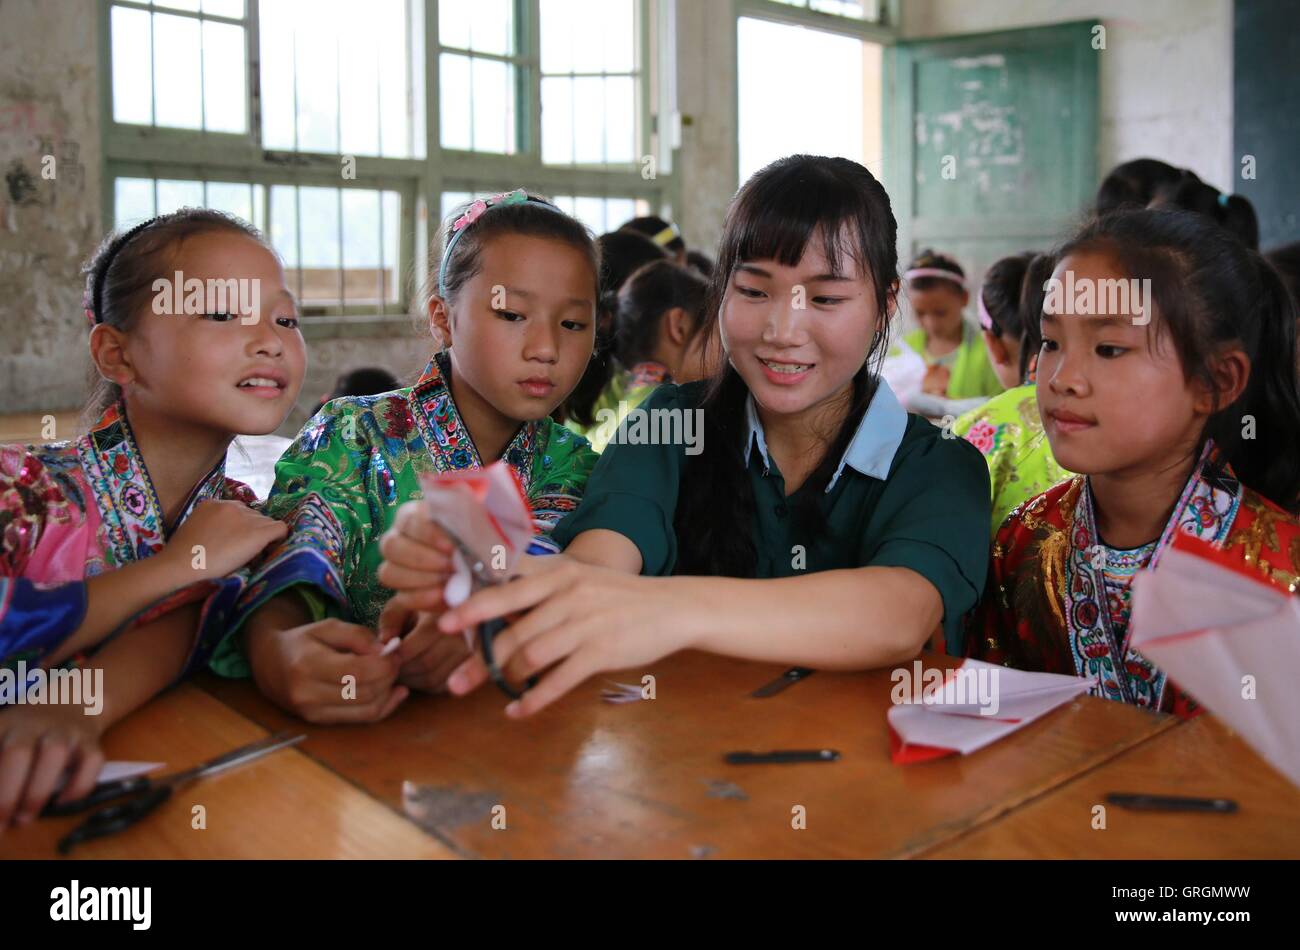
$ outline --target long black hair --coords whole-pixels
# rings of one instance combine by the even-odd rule
[[[1300,397],[1297,374],[1295,305],[1277,271],[1258,253],[1203,215],[1184,211],[1149,209],[1117,212],[1090,222],[1057,253],[1058,262],[1067,254],[1093,252],[1108,254],[1134,279],[1149,279],[1160,331],[1170,336],[1187,380],[1198,378],[1213,390],[1212,364],[1216,353],[1226,346],[1239,346],[1250,360],[1250,376],[1242,394],[1231,405],[1217,406],[1206,425],[1203,436],[1214,438],[1242,482],[1292,513],[1300,512]],[[1243,437],[1247,415],[1254,420],[1252,438]]]
[[[618,305],[618,292],[633,272],[647,263],[668,259],[667,252],[648,238],[634,231],[607,232],[595,240],[600,259],[598,286],[597,324],[593,355],[577,385],[555,412],[560,421],[571,419],[583,426],[595,425],[595,404],[617,371],[614,352],[615,318]]]
[[[998,260],[986,271],[980,293],[985,312],[989,315],[992,333],[998,338],[1014,340],[1019,346],[1018,378],[1023,382],[1027,378],[1030,361],[1041,347],[1040,317],[1045,293],[1043,285],[1051,274],[1053,265],[1052,256],[1031,251],[1025,251]]]
[[[1141,158],[1122,163],[1111,170],[1101,184],[1095,200],[1094,211],[1099,215],[1127,207],[1146,207],[1159,189],[1176,183],[1185,176],[1197,177],[1192,173],[1157,159]]]
[[[881,326],[853,379],[850,409],[800,494],[803,501],[794,513],[800,530],[806,530],[820,519],[819,499],[872,399],[888,344],[886,321],[897,286],[897,226],[886,191],[865,167],[847,159],[795,154],[772,163],[755,174],[740,190],[728,210],[700,331],[711,346],[720,345],[720,310],[735,268],[744,261],[771,260],[795,267],[811,242],[819,240],[833,269],[847,259],[857,262],[872,281]],[[674,523],[679,545],[678,573],[748,577],[756,573],[756,556],[752,531],[754,500],[747,472],[745,444],[747,387],[736,369],[723,359],[717,374],[709,381],[703,401],[703,452],[690,458],[683,476]]]
[[[1259,230],[1258,219],[1252,203],[1243,196],[1225,193],[1203,181],[1191,171],[1184,171],[1178,180],[1158,187],[1151,201],[1150,207],[1172,208],[1196,212],[1207,217],[1236,236],[1252,250],[1259,249]]]
[[[708,284],[698,272],[664,258],[642,266],[629,277],[618,293],[615,315],[614,352],[619,363],[628,368],[652,359],[659,341],[662,321],[668,311],[679,307],[690,315],[691,323],[686,342],[692,340],[700,327]]]

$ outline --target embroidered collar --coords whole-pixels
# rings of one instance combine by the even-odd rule
[[[128,421],[124,402],[120,401],[107,409],[90,431],[75,442],[76,450],[107,533],[107,539],[116,565],[121,565],[150,556],[161,549],[170,533],[165,524],[157,495]],[[183,523],[199,502],[223,497],[226,486],[224,456],[195,487],[181,509],[176,525]]]
[[[886,480],[895,455],[902,441],[907,425],[907,414],[884,379],[879,378],[876,385],[876,390],[852,440],[843,455],[825,490],[828,494],[836,484],[846,464],[862,474],[882,480]],[[771,463],[764,432],[751,394],[746,401],[747,430],[745,458],[748,463],[756,443],[764,463],[764,474],[770,469]]]
[[[1077,673],[1096,680],[1093,694],[1150,708],[1159,708],[1167,682],[1166,675],[1141,654],[1128,648],[1130,629],[1117,630],[1108,604],[1105,580],[1106,553],[1096,529],[1096,513],[1089,480],[1084,476],[1069,531],[1070,543],[1065,566],[1064,590],[1068,591],[1071,604],[1064,618]],[[1241,500],[1241,486],[1212,440],[1208,440],[1158,541],[1154,545],[1145,566],[1155,569],[1163,553],[1180,531],[1220,547],[1235,519]]]
[[[413,413],[438,472],[482,468],[483,463],[456,406],[450,390],[450,358],[445,351],[436,354],[412,389],[412,402],[419,410]],[[523,424],[507,446],[502,458],[514,468],[521,481],[525,495],[529,495],[532,472],[532,461],[538,440],[540,421],[528,421]]]

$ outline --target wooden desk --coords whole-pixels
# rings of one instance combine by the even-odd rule
[[[380,800],[400,809],[404,781],[427,787],[428,826],[465,855],[490,857],[851,858],[911,856],[935,848],[1100,765],[1173,725],[1173,718],[1084,696],[1008,738],[973,755],[899,767],[890,761],[885,715],[891,686],[888,670],[859,674],[819,673],[768,699],[751,699],[748,694],[780,673],[781,668],[690,652],[668,658],[648,670],[608,677],[637,684],[643,671],[656,675],[656,699],[619,706],[600,701],[601,680],[591,681],[527,722],[508,721],[502,711],[508,700],[490,684],[465,699],[415,695],[385,722],[364,726],[305,726],[274,708],[248,681],[224,681],[205,675],[199,684],[266,729],[301,728],[310,736],[298,748]],[[831,764],[729,766],[721,758],[728,751],[810,747],[838,749],[843,759]],[[792,828],[794,806],[805,808],[806,829]],[[491,827],[496,805],[504,806],[505,830]],[[928,656],[927,665],[953,666],[958,661]]]
[[[1217,719],[1204,716],[1165,731],[1111,761],[999,819],[925,853],[926,857],[961,858],[1103,858],[1144,859],[1300,858],[1300,792]],[[1106,830],[1092,829],[1092,810],[1110,791],[1234,798],[1239,803],[1238,813],[1227,815],[1132,811],[1106,804]]]
[[[81,858],[452,858],[455,854],[402,817],[350,785],[295,749],[289,747],[226,773],[192,783],[134,827],[119,834],[80,845],[71,854]],[[167,762],[165,772],[178,771],[265,736],[265,732],[193,685],[179,686],[113,727],[104,739],[108,758]],[[0,858],[56,858],[55,844],[82,816],[41,820],[0,834]],[[206,830],[192,829],[192,807],[198,803],[206,809]]]

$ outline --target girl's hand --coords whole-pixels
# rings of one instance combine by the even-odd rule
[[[518,683],[543,670],[549,670],[531,690],[506,708],[507,715],[518,718],[536,713],[597,672],[646,665],[689,645],[690,605],[666,588],[673,578],[648,578],[555,557],[533,559],[537,569],[508,583],[482,589],[459,606],[443,613],[437,624],[444,634],[459,636],[485,620],[527,611],[493,639],[494,658],[508,680]],[[476,653],[453,673],[447,686],[456,696],[466,694],[490,678],[481,658]]]
[[[209,500],[199,504],[184,523],[179,527],[159,557],[167,556],[173,564],[182,564],[192,571],[194,580],[227,575],[244,566],[269,545],[287,536],[288,528],[285,523],[263,515],[240,502],[229,500]]]
[[[399,508],[392,526],[381,538],[380,549],[384,559],[377,573],[377,580],[387,588],[409,595],[401,602],[413,609],[441,609],[443,589],[453,570],[452,556],[454,545],[443,530],[427,515],[422,500],[406,502]]]
[[[948,367],[936,364],[928,367],[922,384],[922,391],[929,394],[940,396],[946,396],[950,380],[950,371]]]
[[[70,768],[70,778],[58,797],[60,803],[86,796],[94,788],[105,758],[100,748],[101,716],[87,715],[82,705],[49,705],[45,706],[18,706],[0,712],[0,834],[11,823],[24,824],[36,817],[54,792],[60,780]]]
[[[249,662],[260,691],[278,705],[312,723],[374,722],[386,718],[409,694],[409,689],[396,683],[400,661],[398,655],[378,656],[380,646],[369,628],[332,619],[285,629],[253,622],[245,639]]]
[[[445,692],[449,676],[471,655],[464,638],[445,636],[437,626],[438,613],[421,612],[414,616],[412,628],[404,636],[395,654],[402,663],[396,681],[412,689],[433,693]]]

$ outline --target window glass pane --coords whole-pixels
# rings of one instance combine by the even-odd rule
[[[156,125],[196,129],[202,128],[202,94],[200,20],[169,15],[154,15],[154,75],[157,79],[155,90]]]
[[[636,103],[634,81],[631,77],[611,77],[604,80],[605,151],[604,158],[605,163],[632,163],[636,158]]]
[[[472,149],[479,151],[509,154],[515,152],[514,67],[507,63],[475,58],[473,62],[473,128]]]
[[[165,214],[186,207],[202,207],[204,203],[203,183],[199,181],[169,180],[157,180],[157,214]]]
[[[114,226],[119,229],[132,226],[155,216],[153,183],[152,179],[126,178],[118,177],[115,182],[115,198],[114,205],[115,219]]]
[[[341,252],[339,189],[302,186],[299,190],[301,266],[302,274],[302,301],[327,303],[339,301]]]
[[[601,163],[604,159],[604,129],[601,123],[589,121],[575,121],[574,161],[579,164],[590,163]],[[581,77],[573,80],[573,115],[580,117],[604,115],[604,82],[598,77]]]
[[[514,0],[439,0],[439,41],[442,46],[500,55],[510,55],[515,51]]]
[[[262,71],[262,139],[269,148],[408,158],[417,154],[412,138],[413,89],[424,81],[415,77],[410,58],[411,36],[407,0],[369,0],[364,5],[336,0],[261,0],[259,7],[260,47]]]
[[[294,71],[295,53],[292,26],[292,7],[282,2],[262,2],[259,7],[259,26],[261,38],[260,74],[262,128],[262,140],[265,147],[277,150],[293,150],[295,146],[295,104]]]
[[[607,197],[559,195],[552,199],[559,208],[579,220],[597,236],[616,229],[632,218],[649,214],[649,204],[645,200],[625,197]]]
[[[385,289],[385,300],[397,303],[401,299],[400,272],[400,236],[402,223],[400,195],[393,191],[381,192],[382,228],[383,274]]]
[[[342,192],[343,234],[342,262],[344,269],[344,300],[348,303],[377,303],[381,299],[380,288],[384,281],[380,269],[381,238],[380,229],[381,202],[379,192],[345,188]]]
[[[441,96],[441,142],[444,149],[470,149],[472,145],[472,125],[471,121],[472,95],[470,61],[468,57],[443,53],[440,58]]]
[[[551,164],[568,164],[574,162],[573,84],[574,80],[567,77],[547,77],[542,80],[541,92],[542,114],[542,150],[543,162]]]
[[[114,6],[111,11],[111,32],[113,111],[115,121],[123,123],[152,124],[152,104],[150,26],[150,14],[144,11]]]
[[[199,12],[200,8],[200,0],[154,0],[154,6],[164,8],[168,8],[193,12]]]
[[[443,53],[441,57],[441,141],[444,148],[512,154],[516,151],[517,133],[517,117],[515,99],[515,67],[511,64],[494,60]]]
[[[246,115],[246,75],[244,31],[241,27],[206,20],[202,25],[205,126],[208,130],[241,134],[247,130]]]
[[[292,276],[286,272],[286,278],[292,291],[300,297],[298,276],[296,270],[298,266],[297,189],[291,186],[272,186],[270,199],[271,215],[271,240],[273,246],[281,256],[287,269],[295,269]]]
[[[254,219],[254,204],[251,186],[244,183],[218,182],[208,182],[206,202],[208,207],[226,212],[256,226]]]
[[[547,164],[628,164],[634,162],[640,150],[638,142],[639,121],[636,12],[635,0],[541,0],[542,117],[542,158]]]
[[[304,151],[339,152],[338,108],[339,76],[338,63],[339,51],[337,38],[330,22],[320,16],[300,20],[297,29],[296,70],[298,149]]]
[[[868,58],[878,72],[878,56],[867,57],[860,39],[751,18],[740,18],[738,25],[739,174],[742,182],[770,161],[797,152],[846,157],[859,162],[877,162],[878,156],[865,156],[864,135],[870,132],[864,112],[865,69]],[[835,90],[834,95],[806,97],[806,89]],[[873,108],[872,124],[879,126],[878,108]]]
[[[244,0],[202,0],[201,8],[203,13],[234,18],[242,18],[244,14]]]

